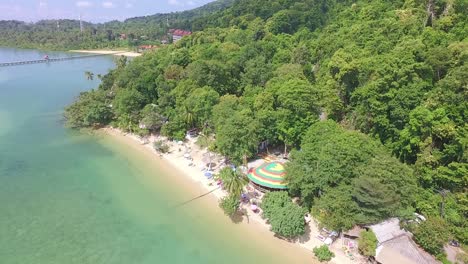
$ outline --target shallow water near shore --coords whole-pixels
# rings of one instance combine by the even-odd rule
[[[143,152],[124,140],[97,133],[89,134],[63,128],[62,109],[82,91],[97,87],[98,81],[85,80],[85,71],[103,74],[113,66],[113,57],[100,57],[52,63],[0,68],[0,263],[94,263],[261,263],[313,263],[310,255],[283,242],[270,238],[266,232],[256,231],[250,226],[231,223],[216,206],[215,200],[209,196],[181,207],[176,205],[199,195],[205,191],[170,167],[163,164],[159,158]],[[41,58],[45,52],[0,48],[0,62]],[[66,53],[49,53],[49,57],[69,55]]]

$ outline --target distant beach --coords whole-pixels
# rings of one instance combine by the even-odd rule
[[[97,54],[101,54],[118,55],[120,56],[121,55],[129,57],[137,57],[143,55],[140,53],[122,50],[70,50],[70,52],[82,53]]]

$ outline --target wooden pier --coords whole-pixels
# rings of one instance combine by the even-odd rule
[[[77,59],[81,59],[95,57],[102,56],[113,55],[113,53],[109,54],[95,54],[78,56],[74,56],[58,58],[41,59],[37,60],[20,61],[12,62],[4,62],[0,63],[0,67],[16,66],[21,65],[35,64],[42,63],[46,63],[64,61]]]

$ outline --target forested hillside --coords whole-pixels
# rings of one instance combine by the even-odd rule
[[[195,9],[182,12],[177,12],[165,14],[157,14],[149,16],[131,18],[122,22],[118,21],[113,21],[97,24],[83,22],[84,30],[80,33],[80,24],[79,20],[70,20],[66,19],[54,20],[44,20],[33,23],[29,23],[18,21],[0,21],[0,46],[4,46],[60,50],[81,49],[114,48],[119,47],[132,48],[139,45],[146,44],[159,44],[160,40],[167,37],[168,28],[176,28],[192,30],[193,22],[217,11],[225,9],[231,5],[234,0],[219,0]],[[126,38],[120,39],[121,34],[125,34]]]
[[[442,244],[453,238],[468,244],[468,184],[468,85],[467,2],[454,0],[362,0],[352,1],[300,0],[296,1],[274,0],[238,0],[231,7],[195,21],[205,29],[183,39],[176,44],[145,55],[129,63],[122,59],[116,68],[103,77],[101,86],[94,91],[82,93],[76,102],[67,108],[65,115],[71,127],[92,127],[110,124],[135,133],[159,132],[171,138],[182,139],[187,129],[198,128],[206,135],[216,135],[212,148],[240,164],[244,157],[254,157],[259,143],[266,140],[272,145],[283,145],[291,160],[287,167],[291,195],[300,197],[303,205],[325,226],[344,231],[356,224],[374,223],[391,216],[410,217],[415,211],[428,217],[427,222],[414,230],[418,242],[431,253],[441,256]],[[437,230],[427,232],[417,231],[435,222],[445,236],[438,235]],[[330,120],[319,121],[319,115]]]

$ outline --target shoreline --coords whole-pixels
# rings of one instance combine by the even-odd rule
[[[194,183],[198,183],[194,187],[203,190],[203,196],[211,197],[209,203],[216,207],[215,209],[223,213],[221,208],[218,205],[218,199],[223,197],[227,194],[210,180],[205,177],[199,165],[202,161],[204,155],[207,151],[197,146],[194,139],[187,140],[185,144],[177,144],[177,142],[167,142],[164,137],[158,136],[150,136],[149,142],[145,142],[136,135],[129,133],[125,133],[118,129],[108,127],[100,129],[104,134],[120,140],[125,140],[125,143],[132,145],[136,149],[156,157],[158,162],[173,168],[179,172],[184,180],[190,179]],[[320,263],[313,257],[312,248],[323,245],[324,244],[315,237],[319,232],[317,224],[309,224],[306,228],[306,234],[293,241],[287,241],[276,237],[260,214],[252,212],[247,205],[242,205],[242,208],[248,211],[247,217],[243,216],[240,222],[250,228],[255,232],[263,233],[268,236],[272,243],[279,242],[286,246],[292,246],[294,249],[305,250],[304,254],[310,255],[309,263],[313,261]],[[340,244],[337,240],[330,248],[336,255],[329,263],[341,264],[354,263],[359,263],[359,261],[348,258],[340,249]],[[155,140],[164,140],[170,147],[170,152],[167,154],[159,154],[152,146]],[[216,154],[212,156],[212,162],[218,164],[222,157]],[[190,153],[191,160],[184,157],[184,153]],[[213,171],[217,172],[220,168],[216,165]],[[195,164],[189,166],[191,163]]]
[[[221,225],[232,232],[236,232],[233,236],[238,237],[244,234],[251,239],[255,239],[255,244],[262,246],[264,250],[277,254],[278,259],[291,260],[285,263],[306,263],[319,264],[312,251],[295,245],[287,241],[278,238],[267,228],[263,228],[261,224],[256,221],[252,221],[252,216],[249,221],[231,221],[218,206],[218,199],[216,195],[220,192],[209,193],[213,188],[207,189],[200,181],[194,180],[189,180],[197,178],[190,175],[186,174],[181,166],[174,166],[174,164],[179,164],[192,169],[179,161],[184,161],[183,154],[174,161],[167,162],[170,160],[168,156],[161,156],[152,148],[152,144],[142,144],[138,137],[132,134],[127,134],[112,128],[104,128],[97,131],[97,135],[104,138],[104,142],[130,149],[128,154],[135,153],[142,154],[138,159],[142,159],[147,162],[152,163],[153,169],[160,171],[166,184],[177,185],[179,189],[183,190],[184,196],[175,198],[173,206],[186,210],[191,210],[191,203],[196,203],[195,207],[204,209],[203,214],[216,219],[217,224]],[[153,180],[160,182],[159,176],[149,174],[145,182],[151,185]],[[113,150],[122,151],[122,147],[112,147]],[[178,152],[171,155],[178,156]]]
[[[69,50],[69,52],[82,53],[96,54],[109,55],[120,55],[128,57],[137,57],[143,55],[140,53],[123,50]]]

